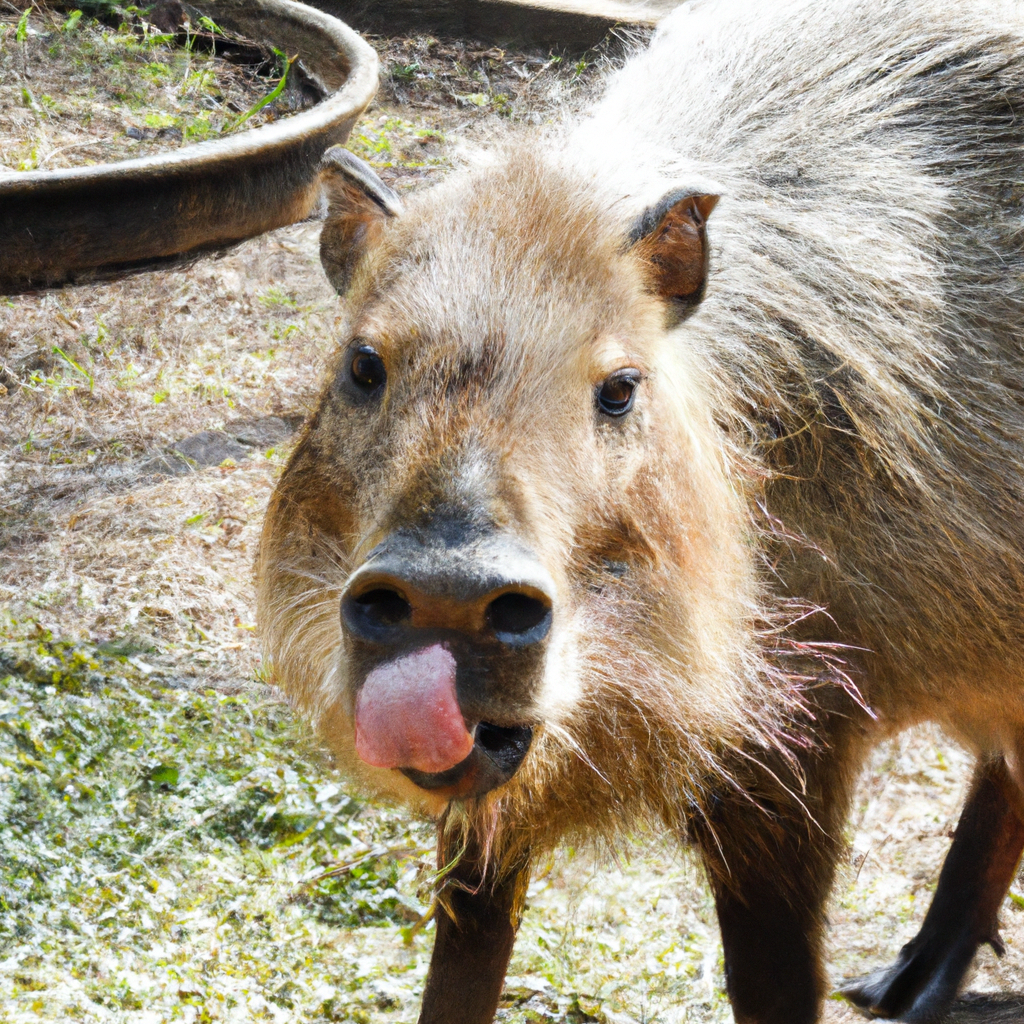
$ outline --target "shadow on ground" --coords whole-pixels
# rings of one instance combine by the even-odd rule
[[[967,993],[956,1002],[953,1010],[946,1019],[947,1024],[1009,1024],[1021,1024],[1024,1020],[1024,994],[1003,994],[995,995],[975,993]]]
[[[1001,993],[997,994],[967,992],[958,999],[949,1013],[934,1024],[1021,1024],[1024,1020],[1024,994]],[[864,1011],[860,1011],[844,1000],[842,1004],[846,1012],[841,1017],[842,1021],[863,1020],[881,1020]]]

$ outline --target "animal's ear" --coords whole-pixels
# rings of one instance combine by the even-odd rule
[[[634,223],[629,238],[631,250],[649,265],[653,290],[674,305],[684,316],[686,310],[700,302],[703,297],[708,275],[709,255],[706,222],[720,199],[718,195],[694,194],[679,190],[668,194],[657,204],[647,209]]]
[[[321,262],[333,286],[341,295],[347,290],[355,267],[361,257],[377,238],[385,221],[402,213],[402,206],[397,194],[380,179],[370,166],[340,146],[328,149],[322,160],[320,178],[328,210],[320,241]]]

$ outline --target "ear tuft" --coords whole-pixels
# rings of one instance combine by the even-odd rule
[[[337,146],[327,150],[321,162],[321,182],[328,209],[320,241],[321,262],[333,286],[341,295],[347,290],[355,268],[361,258],[376,240],[385,221],[402,213],[402,205],[397,193],[384,183],[369,165],[341,147]]]
[[[654,206],[647,209],[635,222],[629,236],[630,248],[649,265],[654,291],[674,304],[684,316],[687,309],[698,304],[703,297],[709,269],[709,248],[705,223],[719,201],[719,195],[693,194],[679,189],[668,194]]]

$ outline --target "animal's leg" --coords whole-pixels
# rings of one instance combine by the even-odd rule
[[[839,735],[831,751],[808,752],[801,767],[806,785],[781,760],[743,775],[734,772],[741,787],[752,799],[735,794],[723,798],[704,822],[697,821],[692,828],[704,858],[715,897],[725,956],[726,984],[737,1024],[810,1024],[817,1020],[826,987],[821,945],[825,922],[824,909],[837,862],[846,847],[842,838],[853,774],[859,763],[859,752]]]
[[[919,933],[903,947],[894,965],[848,983],[840,990],[853,1003],[879,1016],[910,1022],[929,1022],[941,1017],[953,999],[979,945],[988,942],[1001,954],[997,913],[1014,875],[1024,847],[1024,809],[1020,792],[1002,756],[981,762],[976,770],[972,787],[940,874],[936,892]]]
[[[762,893],[753,899],[747,894],[729,889],[716,890],[716,902],[725,955],[727,989],[737,1024],[809,1024],[816,1020],[824,989],[820,968],[821,925],[814,914],[796,906],[765,877]]]
[[[524,856],[511,865],[487,863],[479,850],[470,847],[443,880],[436,917],[436,937],[419,1020],[421,1024],[490,1024],[496,1012],[521,916],[530,867],[529,858]],[[448,861],[450,852],[442,837],[439,841],[439,867]]]

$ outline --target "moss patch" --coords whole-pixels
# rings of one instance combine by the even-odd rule
[[[371,983],[413,971],[405,987],[418,986],[422,976],[416,951],[407,952],[400,935],[429,905],[432,829],[381,808],[368,809],[342,789],[290,710],[269,688],[257,685],[235,694],[170,686],[130,641],[89,647],[54,640],[48,633],[9,624],[0,657],[0,864],[0,996],[6,1021],[44,1008],[49,1019],[111,1020],[124,1011],[145,1011],[154,1020],[282,1019],[281,1010],[309,1019],[346,1019],[381,1000]],[[383,944],[404,963],[365,959],[365,948]]]

